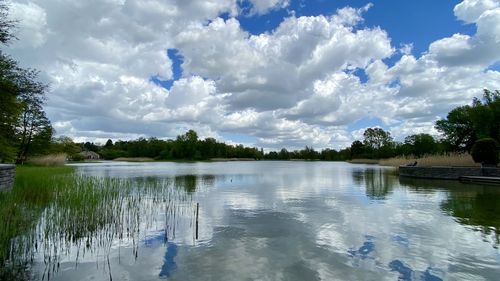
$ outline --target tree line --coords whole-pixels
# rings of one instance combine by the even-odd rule
[[[369,128],[364,131],[363,139],[354,141],[349,147],[339,150],[328,148],[318,151],[308,146],[300,150],[288,150],[284,148],[278,151],[272,151],[264,152],[262,148],[248,147],[241,145],[229,145],[212,138],[200,139],[195,131],[191,130],[173,139],[164,140],[155,138],[142,138],[126,141],[119,140],[114,142],[110,139],[103,145],[95,144],[90,142],[76,143],[70,138],[64,136],[52,138],[43,147],[32,145],[37,148],[39,154],[48,153],[66,153],[74,160],[82,160],[81,151],[93,151],[100,154],[102,158],[111,160],[122,157],[146,157],[158,160],[207,160],[215,158],[243,158],[259,160],[308,160],[341,161],[363,158],[370,159],[378,159],[410,155],[418,157],[429,154],[441,154],[451,152],[470,152],[473,144],[479,139],[490,138],[499,141],[500,107],[500,92],[485,90],[482,100],[475,98],[471,105],[461,106],[451,110],[445,118],[436,122],[435,126],[443,135],[439,139],[429,134],[424,133],[407,136],[402,142],[395,141],[389,132],[381,128]]]
[[[264,159],[279,160],[304,159],[329,161],[333,160],[342,161],[361,158],[370,159],[380,159],[401,156],[413,156],[420,157],[424,155],[441,154],[452,152],[471,152],[474,144],[481,140],[489,140],[498,146],[500,139],[500,90],[491,91],[485,88],[482,99],[474,98],[471,105],[460,106],[450,111],[445,118],[437,121],[434,126],[443,136],[439,138],[424,133],[409,135],[401,142],[395,141],[389,132],[379,128],[369,128],[364,131],[363,140],[355,140],[349,147],[337,151],[333,149],[325,149],[319,152],[307,146],[303,150],[290,152],[284,148],[279,151],[272,151],[264,155]]]
[[[0,50],[0,163],[5,162],[11,162],[22,163],[31,155],[38,153],[43,153],[46,149],[52,138],[54,131],[43,109],[46,98],[47,85],[38,80],[38,71],[33,69],[27,69],[20,67],[18,62]],[[8,19],[8,8],[4,1],[0,0],[0,45],[4,46],[8,45],[11,41],[16,39],[12,31],[15,27],[15,22]]]

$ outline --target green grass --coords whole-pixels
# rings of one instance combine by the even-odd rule
[[[192,185],[184,184],[191,179],[179,180],[160,180],[153,178],[144,178],[128,179],[95,177],[82,175],[74,171],[73,167],[59,166],[57,167],[17,167],[15,183],[12,192],[0,194],[0,217],[5,218],[0,227],[0,280],[11,277],[16,268],[25,268],[27,263],[32,259],[36,251],[42,251],[50,271],[56,271],[57,257],[72,245],[82,246],[86,250],[109,249],[113,240],[137,236],[142,223],[153,217],[157,206],[145,202],[169,204],[169,210],[175,211],[175,202],[185,202],[191,200]],[[182,182],[185,188],[171,188]],[[44,241],[41,245],[38,241]]]

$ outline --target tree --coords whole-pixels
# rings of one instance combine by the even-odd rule
[[[0,52],[0,162],[7,162],[15,159],[20,163],[24,161],[31,152],[42,149],[47,149],[51,139],[53,131],[50,122],[46,117],[43,108],[47,86],[37,81],[38,73],[36,70],[20,68],[17,62],[9,57]],[[14,22],[7,19],[8,9],[4,1],[0,0],[0,43],[6,44],[14,37],[11,32],[14,26]]]
[[[27,159],[29,155],[39,153],[37,154],[43,153],[50,143],[53,132],[50,121],[46,118],[45,114],[40,105],[32,103],[32,99],[29,103],[25,104],[19,124],[19,128],[17,133],[18,137],[18,152],[17,154],[16,163],[22,163]]]
[[[350,149],[351,155],[351,159],[359,158],[363,157],[363,156],[365,152],[365,147],[361,141],[357,140],[351,144]]]
[[[69,137],[65,136],[61,136],[52,139],[50,149],[50,153],[65,153],[69,156],[73,156],[81,152],[81,148],[78,144],[74,143],[72,139]]]
[[[496,166],[499,162],[498,148],[499,146],[497,141],[491,138],[484,138],[478,140],[473,146],[471,152],[473,158],[476,163],[480,163],[484,165],[489,165]]]
[[[18,86],[18,98],[21,108],[21,116],[16,126],[17,130],[16,134],[18,145],[18,149],[16,163],[23,163],[31,153],[35,151],[31,146],[35,139],[39,147],[47,147],[52,137],[53,130],[50,123],[43,110],[43,105],[45,101],[45,93],[47,86],[40,82],[36,81],[39,72],[32,70],[24,70],[20,69],[19,72],[21,74],[16,82]]]
[[[174,157],[182,159],[193,159],[200,154],[197,147],[198,141],[198,135],[194,130],[190,130],[183,135],[178,135],[174,145],[174,153],[175,153]]]
[[[454,150],[463,151],[469,151],[476,140],[476,132],[473,125],[470,115],[471,106],[462,106],[454,109],[449,112],[446,119],[438,120],[436,123],[435,127],[438,131],[442,132],[447,142],[449,142]]]
[[[393,143],[393,138],[391,137],[390,132],[387,132],[380,128],[367,128],[363,134],[364,138],[364,142],[363,140],[364,145],[370,147],[374,149],[379,149],[385,146],[389,146]]]
[[[108,139],[104,146],[106,148],[111,148],[113,145],[113,143],[111,139]]]
[[[408,152],[418,157],[422,156],[425,154],[432,154],[438,151],[437,144],[433,136],[423,133],[422,134],[418,134],[407,136],[405,139],[404,144],[409,147]]]
[[[9,20],[8,17],[8,7],[3,0],[0,0],[0,43],[4,44],[8,44],[12,39],[16,39],[12,32],[12,28],[13,30],[15,26],[15,21]]]

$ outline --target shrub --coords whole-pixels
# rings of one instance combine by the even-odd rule
[[[85,159],[85,157],[81,154],[77,153],[70,156],[70,157],[72,161],[84,161]]]
[[[490,165],[494,165],[496,166],[499,162],[498,147],[498,143],[494,139],[490,138],[484,138],[475,142],[472,148],[471,153],[473,158],[475,162]]]

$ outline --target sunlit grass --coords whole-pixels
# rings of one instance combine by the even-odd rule
[[[398,157],[387,159],[383,159],[379,161],[379,165],[398,167],[402,165],[413,164],[411,163],[417,162],[417,166],[425,167],[434,166],[462,166],[473,167],[480,166],[480,164],[474,162],[470,154],[466,153],[448,153],[450,154],[436,155],[425,155],[421,157],[407,156]]]
[[[62,166],[58,167],[17,167],[16,178],[12,192],[0,194],[0,217],[5,218],[0,227],[0,279],[10,274],[16,268],[23,268],[28,261],[32,260],[36,252],[43,253],[48,272],[57,271],[56,267],[61,252],[68,251],[73,245],[88,251],[107,251],[114,239],[130,238],[137,242],[140,226],[153,218],[157,206],[148,202],[167,204],[169,212],[178,212],[175,207],[176,202],[190,202],[191,198],[187,190],[175,188],[171,179],[138,178],[132,179],[95,177],[78,174],[71,167]]]
[[[41,156],[32,157],[27,161],[29,165],[30,164],[40,166],[61,166],[65,164],[66,162],[67,156],[64,152],[59,154],[53,154]]]

